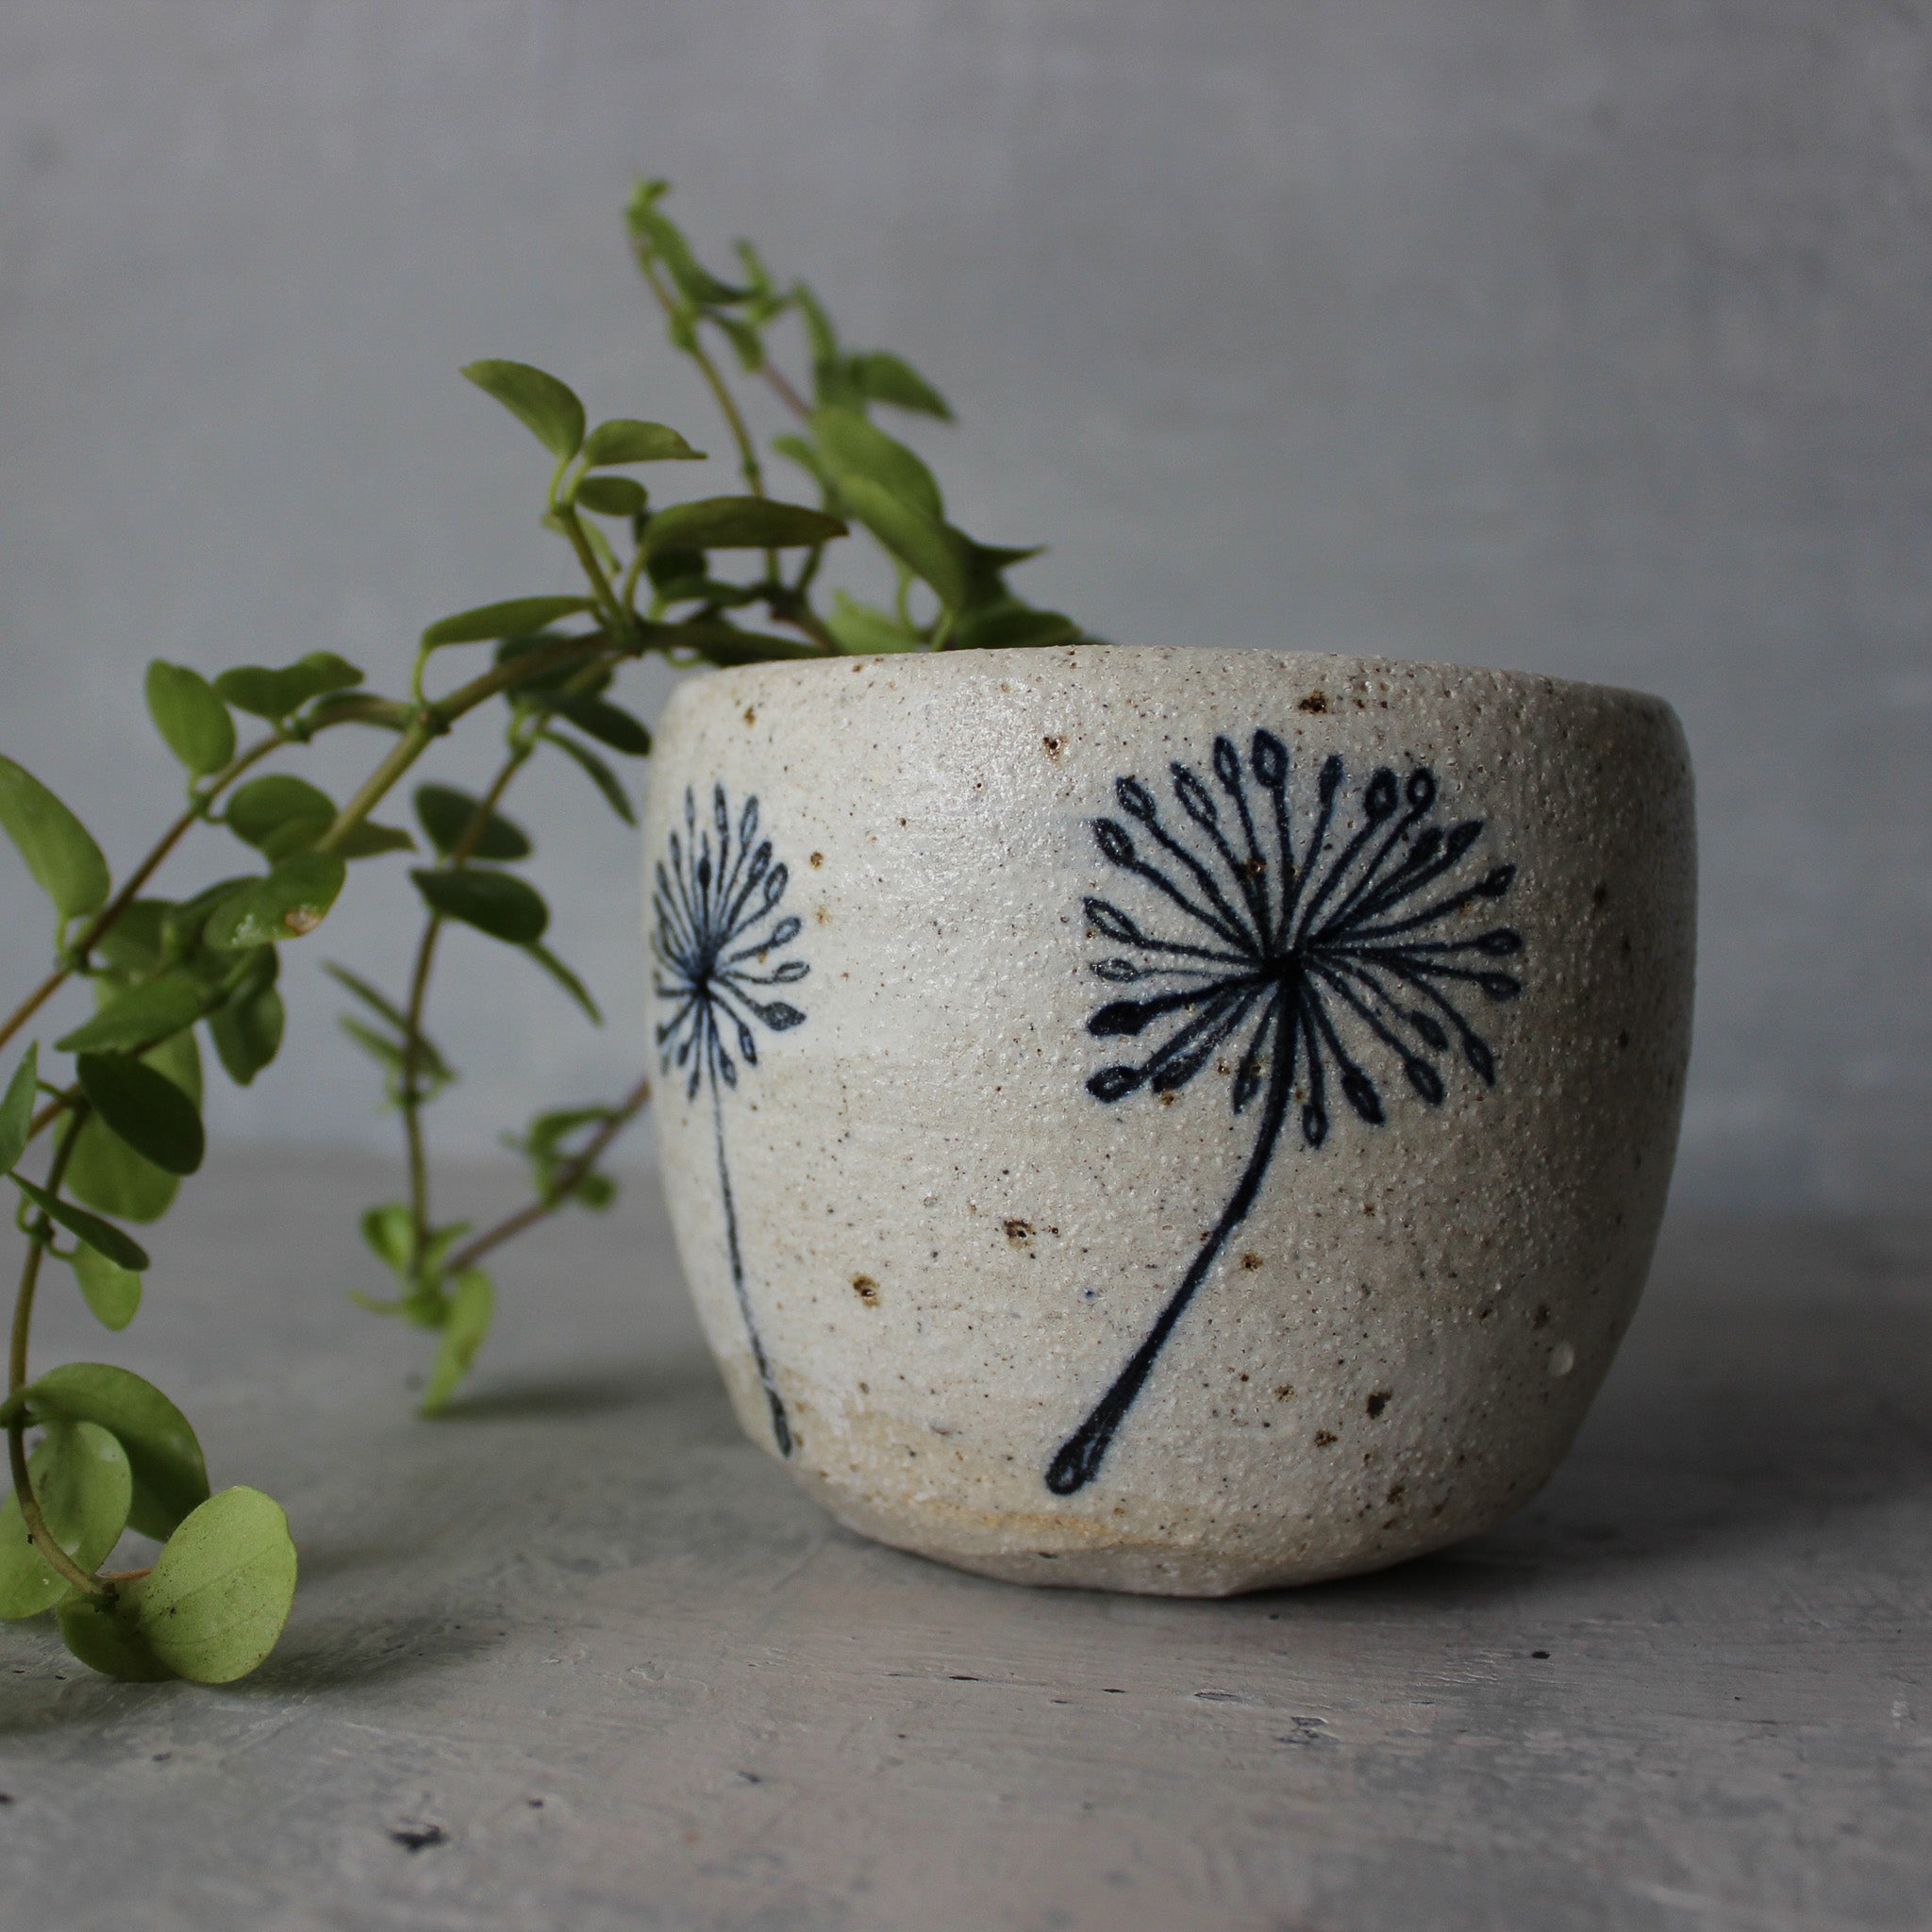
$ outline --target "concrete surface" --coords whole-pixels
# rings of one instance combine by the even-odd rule
[[[698,1341],[648,1189],[611,1217],[553,1225],[503,1269],[504,1326],[460,1414],[433,1426],[410,1420],[401,1381],[418,1344],[342,1304],[366,1277],[349,1215],[387,1188],[383,1169],[225,1157],[182,1208],[137,1327],[108,1340],[55,1297],[40,1359],[81,1350],[149,1370],[200,1422],[217,1480],[258,1481],[289,1503],[305,1581],[283,1648],[255,1680],[223,1691],[117,1687],[86,1675],[40,1632],[8,1632],[0,1681],[0,1923],[68,1932],[698,1928],[1289,1932],[1922,1927],[1932,1922],[1931,1445],[1924,1398],[1932,1359],[1932,1225],[1676,1221],[1647,1306],[1570,1463],[1524,1514],[1475,1543],[1368,1580],[1208,1605],[1025,1591],[946,1571],[840,1532],[737,1433]],[[478,1171],[458,1191],[487,1205],[495,1179]]]
[[[0,37],[0,743],[77,794],[123,860],[176,781],[140,708],[139,669],[155,653],[208,665],[330,647],[396,682],[424,623],[490,598],[564,588],[558,545],[535,526],[542,455],[454,374],[471,357],[504,354],[558,367],[602,410],[668,417],[716,447],[709,405],[663,344],[623,251],[619,211],[634,172],[675,176],[678,207],[715,256],[739,233],[821,286],[858,343],[902,349],[958,402],[960,428],[912,427],[965,522],[989,540],[1052,543],[1015,581],[1119,641],[1331,650],[1525,668],[1659,691],[1687,721],[1704,811],[1704,997],[1680,1185],[1700,1205],[1914,1211],[1932,1158],[1932,386],[1924,378],[1932,234],[1932,8],[1922,0],[7,0]],[[541,974],[471,973],[480,941],[438,997],[438,1023],[468,1077],[478,1149],[540,1099],[598,1091],[608,1053]],[[541,833],[559,948],[619,1013],[636,958],[635,851],[565,768],[520,782],[514,809]],[[366,1069],[334,1044],[305,1074],[215,1099],[227,1132],[381,1141]],[[395,866],[336,913],[328,947],[393,983],[412,895]],[[29,886],[0,858],[0,979],[20,980],[46,951]],[[293,958],[297,1044],[334,1042],[312,957]],[[675,479],[696,491],[734,487],[723,462]],[[189,886],[221,875],[211,856],[175,874]]]

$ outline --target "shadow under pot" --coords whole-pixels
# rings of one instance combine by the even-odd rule
[[[673,1223],[698,1310],[743,1427],[846,1524],[891,1544],[1011,1581],[1208,1596],[1343,1575],[1421,1555],[1489,1527],[1537,1491],[1565,1454],[1631,1316],[1647,1273],[1674,1152],[1691,1018],[1694,890],[1691,782],[1681,728],[1659,699],[1533,675],[1340,657],[1091,647],[766,665],[694,677],[676,691],[658,735],[646,815],[648,1012],[662,1068],[657,1127]]]

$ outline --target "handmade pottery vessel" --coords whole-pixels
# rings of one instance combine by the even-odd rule
[[[1674,1157],[1690,1025],[1694,899],[1691,783],[1681,728],[1659,699],[1528,675],[1324,656],[1081,647],[760,666],[691,679],[675,693],[658,739],[645,828],[659,1149],[681,1257],[743,1427],[846,1524],[882,1541],[1003,1579],[1214,1595],[1374,1569],[1479,1532],[1530,1497],[1564,1455],[1631,1316],[1647,1271]]]

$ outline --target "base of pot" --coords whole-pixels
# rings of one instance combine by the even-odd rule
[[[1312,1539],[1299,1550],[1239,1550],[1122,1538],[1092,1519],[1041,1512],[1038,1517],[971,1517],[912,1502],[897,1507],[857,1494],[801,1463],[791,1463],[793,1475],[842,1525],[873,1541],[979,1575],[1015,1584],[1175,1597],[1217,1598],[1370,1574],[1432,1553],[1491,1526],[1515,1506],[1488,1510],[1476,1519],[1440,1520],[1340,1550]]]

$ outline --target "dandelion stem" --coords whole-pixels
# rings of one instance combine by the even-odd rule
[[[734,1288],[753,1354],[755,1365],[770,1408],[774,1436],[781,1456],[789,1457],[793,1450],[793,1439],[784,1404],[777,1391],[752,1309],[742,1264],[735,1206],[725,1154],[721,1093],[715,1078],[710,1081],[719,1176],[726,1228],[728,1260]]]
[[[1094,1478],[1119,1427],[1138,1397],[1178,1322],[1212,1268],[1232,1231],[1244,1220],[1256,1201],[1286,1120],[1292,1090],[1296,1034],[1291,1027],[1282,1026],[1274,1055],[1267,1098],[1255,1150],[1232,1197],[1177,1288],[1161,1309],[1134,1355],[1080,1426],[1065,1441],[1049,1466],[1046,1480],[1049,1490],[1059,1495],[1073,1494]],[[1285,1006],[1292,1001],[1294,988],[1285,985],[1274,997]]]

